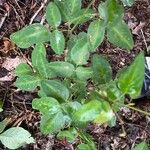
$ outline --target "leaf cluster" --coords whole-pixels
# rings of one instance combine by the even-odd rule
[[[90,136],[83,131],[90,121],[99,124],[106,123],[111,126],[115,126],[115,114],[124,103],[124,98],[127,93],[132,98],[139,96],[144,78],[144,55],[142,52],[138,55],[130,66],[119,72],[115,78],[112,75],[112,71],[111,66],[105,57],[97,54],[93,54],[103,41],[106,35],[108,41],[115,45],[129,50],[133,48],[133,39],[129,29],[125,22],[123,20],[124,8],[120,1],[112,0],[107,0],[99,5],[98,12],[90,8],[81,8],[81,0],[55,0],[49,3],[46,9],[46,18],[49,25],[48,28],[38,23],[30,25],[11,35],[11,39],[21,48],[27,48],[31,46],[34,46],[31,57],[32,65],[24,64],[20,64],[16,69],[16,74],[18,77],[15,84],[20,90],[31,91],[37,90],[39,97],[34,99],[32,102],[32,108],[41,112],[41,122],[40,126],[41,132],[45,134],[56,133],[58,138],[62,139],[66,138],[69,142],[73,142],[76,137],[80,137],[85,143],[78,146],[77,149],[96,149],[96,147]],[[49,62],[46,57],[46,52],[45,43],[49,44],[56,55],[66,54],[64,61],[55,61]],[[75,27],[87,21],[91,21],[89,26],[87,32],[82,32],[78,34],[72,34]],[[67,24],[68,26],[67,35],[60,27],[62,23]],[[123,5],[131,6],[131,1],[123,1]]]

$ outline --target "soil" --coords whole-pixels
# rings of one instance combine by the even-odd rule
[[[7,76],[13,70],[9,70],[2,65],[6,60],[8,58],[14,59],[17,57],[27,58],[30,60],[31,49],[25,50],[21,50],[14,45],[9,39],[10,34],[20,29],[29,24],[33,15],[37,12],[44,0],[0,0],[0,19],[4,21],[0,29],[0,79],[2,78],[4,80],[0,80],[0,98],[4,104],[3,108],[4,110],[0,115],[0,120],[3,120],[5,118],[9,118],[9,123],[8,128],[14,126],[21,126],[28,130],[32,134],[36,141],[36,144],[27,145],[20,149],[25,150],[73,150],[79,141],[78,140],[70,144],[65,141],[61,141],[57,139],[54,135],[50,135],[46,136],[42,135],[39,130],[39,123],[40,117],[39,113],[34,111],[31,107],[32,99],[36,97],[36,92],[24,92],[17,90],[14,84],[16,77],[12,77],[10,82],[7,77],[5,81],[3,77]],[[94,139],[98,146],[98,150],[131,150],[134,146],[142,141],[147,141],[150,150],[150,118],[145,116],[140,113],[130,110],[126,108],[122,108],[118,114],[117,124],[115,127],[111,128],[105,125],[101,126],[97,126],[92,124],[87,127],[86,131],[92,135]],[[102,44],[97,50],[97,53],[102,54],[107,57],[111,64],[115,75],[120,69],[126,65],[130,64],[133,59],[140,51],[144,51],[146,56],[150,54],[147,50],[147,46],[150,45],[150,0],[137,0],[134,5],[130,8],[126,8],[126,12],[124,18],[126,22],[130,28],[133,34],[135,43],[133,50],[130,53],[125,50],[117,48],[112,45],[105,40]],[[150,99],[144,97],[140,100],[134,101],[136,106],[137,107],[150,113]],[[33,21],[34,22],[40,22],[43,17],[46,3],[44,7]],[[79,31],[87,31],[87,23],[78,28]],[[96,9],[101,0],[96,0],[94,6]],[[89,1],[85,0],[83,2],[83,6],[86,6]],[[4,150],[6,149],[0,144],[0,149]],[[127,134],[123,134],[122,128],[124,128],[126,133]],[[48,58],[52,58],[50,53]]]

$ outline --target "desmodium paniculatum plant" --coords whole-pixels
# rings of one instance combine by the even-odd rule
[[[101,2],[97,10],[91,7],[94,2],[94,0],[90,2],[87,8],[81,8],[82,0],[54,0],[47,5],[46,12],[46,19],[49,26],[47,27],[39,23],[35,23],[25,27],[19,31],[11,35],[11,40],[20,48],[24,48],[34,47],[31,57],[32,64],[20,64],[16,69],[16,74],[18,77],[15,84],[19,89],[26,91],[38,90],[38,97],[32,100],[32,108],[41,112],[41,116],[40,129],[43,134],[57,134],[57,138],[62,139],[66,139],[70,142],[73,142],[77,137],[81,138],[83,143],[77,146],[78,150],[84,149],[89,150],[96,150],[97,148],[90,135],[88,135],[85,131],[86,126],[91,122],[98,124],[106,123],[110,126],[114,126],[116,119],[115,113],[119,110],[120,107],[125,106],[124,101],[126,93],[132,98],[135,98],[140,95],[141,90],[144,78],[144,55],[142,51],[130,65],[118,73],[115,78],[112,75],[112,70],[110,65],[104,56],[95,54],[96,50],[100,45],[104,39],[106,37],[109,42],[128,51],[132,49],[134,44],[131,32],[123,19],[124,13],[124,6],[131,6],[134,1],[132,0],[124,0],[120,1],[114,0],[106,0],[105,2]],[[65,60],[50,61],[46,58],[46,44],[50,45],[56,56],[63,55]],[[91,22],[86,32],[76,32],[76,28],[86,22]],[[61,27],[64,25],[65,29]]]

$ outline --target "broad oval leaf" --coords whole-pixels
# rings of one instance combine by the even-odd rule
[[[51,73],[50,75],[48,72],[47,66],[48,62],[46,58],[46,50],[43,44],[37,44],[34,49],[32,53],[32,62],[33,66],[37,69],[41,76],[41,77],[45,77],[46,78],[51,77]]]
[[[62,77],[71,77],[73,75],[75,68],[71,63],[60,61],[55,61],[57,62],[52,62],[48,64],[48,68],[49,72],[51,72],[57,76]]]
[[[22,63],[20,64],[16,67],[15,72],[16,76],[20,76],[18,77],[25,75],[32,75],[33,72],[31,68],[28,64]]]
[[[29,75],[25,75],[23,76],[22,76],[18,78],[17,79],[15,83],[16,86],[22,90],[28,91],[32,91],[39,85],[40,79],[38,77]]]
[[[48,114],[42,116],[40,124],[40,128],[42,133],[44,134],[55,133],[59,131],[65,126],[65,122],[64,115],[63,116],[62,112],[58,112],[58,113],[52,115]]]
[[[23,48],[28,48],[33,45],[37,43],[41,43],[48,42],[49,40],[49,32],[47,28],[42,25],[38,23],[36,23],[31,25],[30,25],[26,27],[25,27],[19,31],[15,32],[16,33],[11,34],[10,38],[18,47]]]
[[[92,68],[88,67],[77,67],[75,73],[76,71],[76,75],[78,79],[82,80],[86,80],[92,77],[93,73],[93,72]]]
[[[98,115],[94,121],[95,123],[100,124],[106,123],[112,119],[113,119],[115,115],[114,114],[108,102],[104,101],[101,103],[101,111],[99,115]]]
[[[43,97],[41,98],[35,98],[32,102],[32,108],[35,109],[39,110],[42,114],[53,114],[57,113],[60,109],[60,106],[57,100],[51,97]]]
[[[32,138],[30,133],[24,129],[20,127],[11,127],[11,128],[7,130],[1,134],[0,135],[0,140],[2,143],[3,144],[8,148],[11,149],[18,149],[20,147],[25,145],[26,144],[34,143],[35,142],[33,138]]]
[[[32,60],[32,65],[35,67],[37,67],[39,63],[37,61],[39,60],[37,60],[39,55],[44,55],[42,56],[46,57],[46,50],[44,44],[40,43],[37,43],[35,46],[33,51],[32,52],[31,58]]]
[[[92,121],[100,114],[101,110],[101,102],[96,100],[93,100],[81,106],[81,108],[73,113],[72,115],[72,119],[73,119],[75,123],[80,125],[80,123],[85,123],[89,121]]]
[[[90,146],[87,144],[81,144],[77,146],[77,150],[91,150]]]
[[[134,4],[135,0],[122,0],[124,6],[132,6]]]
[[[91,23],[88,29],[88,35],[87,33],[88,37],[88,40],[90,44],[90,47],[91,51],[95,51],[98,46],[103,42],[105,31],[105,25],[104,21],[100,20],[96,20],[92,22]]]
[[[64,100],[62,101],[67,101],[67,100],[69,97],[69,91],[66,86],[61,83],[61,82],[54,80],[44,80],[46,81],[41,81],[41,86],[46,95],[52,97],[56,98],[56,99],[61,101]]]
[[[76,65],[81,65],[86,64],[88,59],[89,59],[89,57],[90,53],[89,55],[88,44],[87,39],[83,38],[81,40],[77,40],[76,44],[75,44],[71,50],[70,54],[71,56],[71,58]]]
[[[118,81],[118,86],[121,91],[125,94],[128,94],[132,97],[130,98],[135,98],[139,96],[141,92],[142,85],[143,85],[145,70],[145,63],[144,54],[142,51],[135,59],[131,65],[125,70],[119,74]]]
[[[75,141],[75,140],[78,135],[78,134],[75,128],[71,128],[65,131],[60,131],[57,136],[58,139],[62,140],[66,140],[71,143]]]
[[[94,13],[92,9],[81,9],[79,10],[75,13],[73,14],[70,20],[69,19],[70,24],[75,24],[75,25],[84,23],[85,22],[91,19],[94,15]]]
[[[53,31],[50,35],[50,42],[51,46],[55,53],[59,55],[63,53],[64,52],[65,44],[65,39],[63,33],[60,31],[57,30]]]
[[[107,23],[112,22],[117,23],[117,22],[122,20],[124,13],[123,14],[124,10],[124,9],[122,5],[120,5],[118,1],[114,0],[107,0],[104,2],[100,3],[98,10],[99,12],[100,17]]]
[[[60,25],[61,21],[61,15],[59,10],[57,6],[54,2],[50,2],[47,7],[46,10],[46,18],[50,26],[54,27],[58,27]]]
[[[142,142],[138,144],[133,150],[148,150],[149,149],[147,143],[146,142]]]
[[[93,78],[95,81],[96,82],[100,84],[104,84],[110,81],[111,79],[112,81],[112,72],[111,67],[107,60],[102,57],[103,56],[97,55],[95,54],[92,59],[92,64],[93,74]]]
[[[115,24],[110,24],[107,29],[107,37],[109,42],[121,48],[128,49],[126,50],[131,50],[133,48],[134,44],[133,38],[131,33],[126,23],[122,21],[120,21]]]

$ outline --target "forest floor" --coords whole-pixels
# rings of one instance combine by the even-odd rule
[[[37,96],[35,92],[23,92],[18,90],[14,85],[16,78],[14,72],[15,67],[26,58],[30,60],[31,49],[23,50],[16,48],[14,44],[10,41],[9,37],[13,32],[17,31],[27,25],[31,22],[40,22],[44,15],[46,4],[44,6],[35,18],[32,20],[33,16],[41,6],[44,0],[0,0],[0,99],[2,102],[4,111],[0,115],[0,120],[3,120],[5,118],[9,118],[8,128],[14,126],[21,126],[28,130],[36,140],[35,144],[28,145],[20,149],[24,150],[75,150],[76,142],[70,144],[65,141],[61,141],[57,139],[54,135],[50,135],[46,136],[42,135],[39,130],[39,123],[40,117],[39,113],[33,110],[31,106],[32,99]],[[94,139],[98,146],[98,150],[131,150],[138,143],[142,141],[146,141],[150,145],[150,118],[140,113],[130,110],[126,108],[122,108],[118,114],[122,121],[117,120],[117,124],[115,127],[111,128],[105,125],[100,126],[96,126],[92,124],[87,127],[86,131],[92,135]],[[150,55],[150,51],[147,51],[147,46],[150,45],[150,0],[137,0],[134,5],[130,8],[126,8],[126,12],[124,17],[133,34],[135,43],[133,50],[130,52],[117,48],[113,46],[105,40],[102,44],[96,51],[101,54],[106,55],[112,65],[114,74],[124,66],[130,64],[133,59],[139,52],[139,51],[143,50],[147,56]],[[150,112],[150,99],[144,98],[139,100],[135,101],[135,106],[145,111]],[[81,31],[86,31],[87,27],[86,24],[77,29]],[[93,7],[97,5],[101,0],[96,0]],[[122,131],[122,126],[124,126],[125,132],[123,135]],[[83,0],[83,4],[87,4],[88,0]],[[4,150],[5,148],[0,144],[0,149]]]

